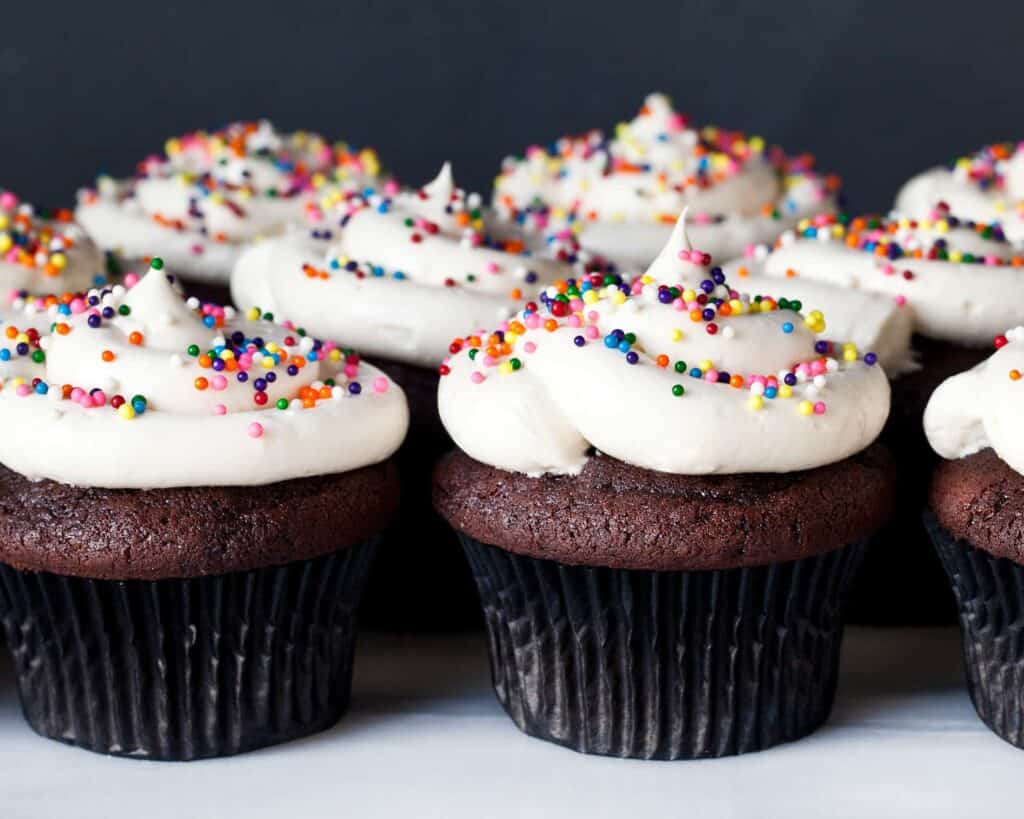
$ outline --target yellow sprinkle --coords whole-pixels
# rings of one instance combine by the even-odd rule
[[[258,307],[251,307],[246,313],[246,318],[251,321],[259,320],[261,313]]]
[[[755,410],[759,410],[763,408],[764,404],[764,400],[762,396],[756,394],[751,396],[748,403],[751,409]]]
[[[511,362],[505,361],[499,365],[499,370],[501,374],[506,375],[513,373],[513,368]]]
[[[8,233],[2,233],[0,236],[0,252],[7,252],[12,246],[12,239]]]
[[[611,300],[615,305],[620,305],[626,302],[626,295],[620,290],[617,289],[612,293]]]
[[[275,366],[276,362],[273,356],[263,356],[261,363],[264,369],[271,369]]]
[[[704,360],[700,362],[699,366],[702,372],[706,372],[712,368],[712,360]]]
[[[118,409],[118,413],[120,417],[126,420],[130,420],[134,418],[136,414],[131,404],[125,401]]]
[[[593,304],[597,302],[599,298],[597,291],[593,290],[588,290],[583,296],[584,303],[589,304]]]
[[[340,350],[336,348],[331,350],[328,357],[332,361],[337,361],[341,359],[342,355]]]
[[[781,384],[778,388],[778,393],[777,393],[780,398],[791,398],[793,393],[791,385],[786,384]]]
[[[672,341],[677,342],[682,340],[684,335],[682,329],[677,328],[670,331],[670,337]]]
[[[642,283],[646,285],[650,284],[654,281],[653,277],[645,273],[641,278]]]
[[[813,405],[810,401],[804,400],[799,403],[798,408],[801,415],[808,416],[813,414]]]
[[[691,302],[696,300],[696,295],[695,291],[691,289],[688,289],[683,291],[682,297],[685,302]]]

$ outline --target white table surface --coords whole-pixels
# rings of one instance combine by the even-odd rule
[[[847,632],[839,691],[831,721],[810,738],[765,752],[734,758],[693,762],[648,762],[584,756],[522,735],[499,708],[490,689],[483,637],[405,638],[370,636],[360,643],[352,710],[334,730],[296,743],[228,759],[191,763],[150,763],[99,756],[39,738],[22,722],[10,666],[0,661],[0,818],[5,819],[93,819],[125,816],[134,819],[232,819],[341,817],[579,817],[630,819],[671,816],[801,819],[805,817],[985,817],[1024,816],[1021,781],[1024,754],[995,737],[976,718],[963,685],[956,630],[882,630],[852,629]]]

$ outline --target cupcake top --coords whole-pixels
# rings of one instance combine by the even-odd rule
[[[37,208],[21,200],[12,192],[0,189],[0,281],[8,292],[26,295],[82,291],[104,281],[105,265],[103,255],[73,218],[70,210]]]
[[[924,415],[925,432],[932,447],[939,455],[950,460],[963,458],[989,448],[1018,473],[1024,474],[1024,438],[1018,403],[1024,386],[1024,326],[1017,326],[994,338],[995,353],[973,368],[946,380],[932,394]]]
[[[148,273],[130,291],[121,286],[89,291],[82,304],[60,312],[51,335],[39,341],[46,371],[40,378],[9,378],[0,390],[0,415],[10,433],[0,443],[0,463],[32,480],[44,478],[82,486],[147,489],[180,486],[260,485],[288,479],[345,472],[384,460],[401,444],[409,416],[402,391],[379,371],[361,362],[356,354],[251,314],[241,318],[234,310],[185,300],[175,289],[157,258]]]
[[[748,243],[769,240],[798,217],[830,208],[839,181],[816,174],[811,157],[788,157],[779,148],[768,148],[761,138],[710,126],[696,130],[664,94],[651,94],[635,119],[617,126],[611,138],[600,131],[558,139],[550,147],[530,146],[522,158],[507,158],[495,183],[494,206],[521,212],[540,205],[567,211],[586,223],[583,245],[628,265],[640,260],[646,265],[665,241],[682,208],[689,207],[691,229],[700,245],[725,259],[738,255]]]
[[[95,190],[82,191],[76,217],[105,248],[117,250],[133,261],[155,248],[171,262],[181,262],[175,269],[191,277],[227,281],[240,243],[281,232],[288,225],[302,220],[304,209],[327,185],[356,190],[376,181],[380,168],[373,150],[354,151],[344,144],[332,145],[319,135],[302,131],[281,135],[266,121],[233,123],[216,132],[197,131],[167,140],[164,154],[151,156],[139,163],[134,179],[120,181],[100,176]]]
[[[822,339],[824,316],[813,309],[803,316],[799,301],[744,295],[729,286],[720,268],[710,267],[710,256],[690,248],[683,213],[669,241],[645,275],[629,283],[610,275],[586,275],[543,290],[538,299],[492,333],[481,330],[452,342],[453,355],[442,365],[438,408],[448,432],[463,451],[484,464],[529,474],[578,473],[592,448],[637,467],[682,474],[789,472],[836,462],[865,448],[877,437],[889,412],[889,384],[874,354]]]
[[[802,222],[795,231],[782,234],[763,266],[767,276],[812,279],[849,290],[864,290],[887,295],[911,310],[916,331],[931,338],[967,346],[987,345],[998,332],[1022,319],[1024,253],[1010,244],[999,224],[982,224],[957,217],[942,205],[922,218],[862,216],[851,220],[824,216]]]
[[[315,334],[356,346],[365,353],[416,365],[436,367],[448,350],[452,336],[467,326],[495,323],[507,317],[532,287],[571,277],[575,268],[583,263],[570,231],[552,236],[549,245],[535,254],[521,235],[486,223],[479,196],[456,187],[450,166],[446,163],[436,179],[417,191],[401,191],[392,185],[378,192],[332,193],[320,205],[309,208],[310,229],[253,246],[241,257],[231,278],[234,302],[290,316]]]
[[[982,223],[998,223],[1012,242],[1024,242],[1024,143],[1003,142],[985,146],[971,155],[958,158],[947,166],[930,169],[914,177],[905,184],[897,196],[896,207],[898,212],[911,217],[926,217],[938,204],[944,204],[960,217]]]

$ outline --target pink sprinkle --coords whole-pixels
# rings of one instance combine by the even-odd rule
[[[258,438],[262,437],[264,430],[263,426],[258,422],[253,422],[248,425],[247,431],[249,436],[253,438]]]
[[[214,407],[214,415],[225,415],[227,412],[227,407],[223,404],[216,404]]]
[[[192,245],[190,249],[192,254],[197,256],[202,254],[204,251],[204,247],[200,244],[197,243]]]
[[[107,400],[107,396],[103,390],[97,389],[90,394],[94,405],[101,407],[105,405]]]
[[[826,370],[825,364],[821,361],[816,359],[810,363],[810,371],[812,375],[816,375],[823,374]]]
[[[84,300],[80,298],[74,298],[69,305],[70,311],[74,314],[80,314],[87,308]]]
[[[904,295],[900,294],[895,297],[896,304],[900,307],[905,307],[907,300]]]
[[[893,265],[886,263],[888,264],[883,264],[881,268],[881,272],[885,275],[894,275],[894,269]]]
[[[595,340],[600,336],[600,332],[598,326],[591,325],[586,328],[585,333],[586,337],[591,340]]]
[[[0,208],[7,210],[12,210],[18,205],[18,199],[16,195],[9,191],[4,191],[0,196]]]
[[[524,343],[524,349],[526,353],[531,353],[535,352],[536,348],[536,344],[531,341]]]
[[[575,328],[578,328],[582,326],[582,320],[579,315],[575,314],[570,315],[567,321],[568,326]]]
[[[704,380],[710,382],[717,382],[718,376],[718,372],[713,369],[709,369],[704,375]]]
[[[680,298],[675,298],[672,303],[673,306],[676,311],[681,312],[686,309],[686,305],[684,301]]]
[[[23,397],[29,395],[33,391],[31,387],[27,384],[19,384],[16,390],[17,395]]]
[[[352,364],[346,364],[344,368],[344,372],[346,376],[350,379],[355,378],[358,374],[358,365]]]
[[[374,379],[373,386],[374,392],[383,394],[387,392],[389,388],[389,383],[387,378],[383,376],[379,376]]]
[[[81,399],[82,396],[86,394],[84,390],[80,387],[76,387],[72,389],[70,397],[72,401],[77,402]]]
[[[130,272],[125,275],[124,280],[124,284],[126,288],[130,289],[138,283],[139,279],[138,273]]]
[[[481,372],[477,371],[473,371],[470,377],[471,381],[475,384],[480,384],[485,380],[485,376]]]
[[[219,391],[224,390],[227,385],[227,380],[225,376],[218,374],[211,379],[210,384],[213,389]]]
[[[494,274],[498,273],[500,271],[500,267],[497,263],[493,262],[488,262],[486,266],[487,272]]]
[[[399,192],[399,187],[397,182],[393,180],[389,180],[384,187],[385,193],[390,196],[395,194]]]
[[[820,415],[825,413],[827,408],[825,402],[816,402],[813,407],[814,413]]]
[[[588,311],[587,317],[589,321],[595,322],[599,320],[600,316],[599,312],[594,310]]]

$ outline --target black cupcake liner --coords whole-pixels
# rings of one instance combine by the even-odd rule
[[[586,753],[648,759],[685,759],[728,756],[760,750],[808,735],[828,719],[837,681],[845,598],[864,549],[860,542],[816,557],[758,567],[713,571],[652,572],[573,566],[517,555],[462,535],[463,546],[477,583],[488,630],[492,676],[497,699],[524,733]]]
[[[952,586],[958,604],[964,666],[969,693],[978,716],[998,736],[1019,748],[1024,748],[1024,567],[1004,558],[999,558],[956,538],[943,528],[930,511],[925,514],[925,522]]]
[[[375,545],[375,539],[325,556],[276,567],[199,578],[146,581],[95,580],[21,571],[0,564],[0,616],[14,661],[23,711],[30,726],[43,736],[97,752],[135,758],[181,761],[232,755],[308,735],[333,726],[348,707],[354,653],[356,608]]]

